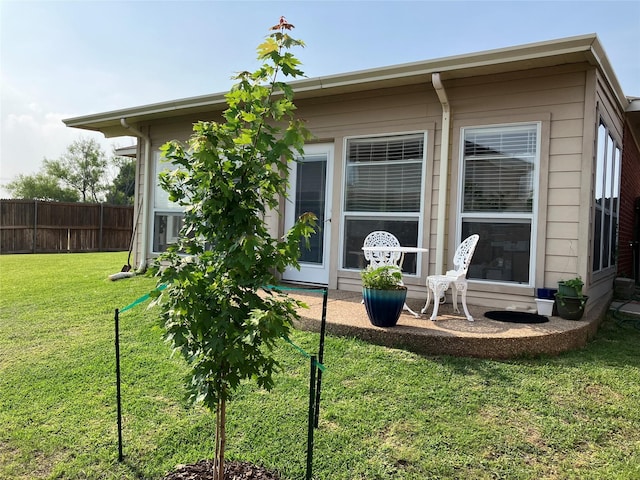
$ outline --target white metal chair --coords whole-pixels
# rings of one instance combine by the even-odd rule
[[[404,253],[400,251],[388,251],[364,250],[364,255],[370,266],[375,268],[388,265],[395,266],[401,271],[404,259]],[[363,247],[390,247],[397,248],[401,247],[399,240],[391,233],[384,231],[373,231],[364,239]],[[408,307],[406,302],[403,308],[408,311],[418,319],[419,315]]]
[[[434,308],[430,320],[436,320],[438,312],[439,300],[445,293],[451,283],[453,283],[452,296],[454,311],[459,314],[457,303],[457,293],[462,291],[462,303],[467,320],[474,321],[468,310],[466,302],[467,284],[466,275],[480,235],[474,234],[465,239],[457,248],[453,260],[455,269],[448,271],[443,275],[433,275],[427,277],[427,299],[424,307],[421,311],[422,314],[426,313],[431,297],[431,293],[433,293],[434,299]]]
[[[376,267],[390,265],[396,266],[401,269],[404,258],[404,255],[400,252],[368,251],[364,250],[364,257],[372,267]],[[365,239],[363,245],[365,247],[400,247],[400,241],[392,234],[385,231],[372,231]]]

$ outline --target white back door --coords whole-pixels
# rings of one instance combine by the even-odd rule
[[[293,268],[288,268],[283,275],[284,280],[307,283],[327,285],[329,280],[330,210],[330,202],[331,194],[330,182],[332,167],[332,160],[333,144],[315,144],[304,146],[305,154],[291,167],[289,194],[285,207],[285,230],[290,229],[302,213],[310,212],[316,215],[318,224],[316,233],[310,238],[309,249],[303,240],[301,244],[300,270]]]

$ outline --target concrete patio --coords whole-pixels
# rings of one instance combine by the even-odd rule
[[[503,359],[544,354],[551,355],[583,347],[595,334],[608,308],[608,304],[592,306],[580,321],[571,321],[554,316],[548,317],[550,322],[539,324],[506,323],[489,319],[483,315],[489,308],[469,305],[469,311],[476,321],[470,322],[461,314],[455,314],[450,303],[440,305],[438,321],[429,321],[432,305],[426,315],[416,318],[404,310],[396,327],[386,328],[375,327],[370,323],[358,292],[330,290],[328,295],[327,312],[327,333],[338,336],[355,337],[374,344],[403,349],[426,355],[445,355]],[[307,303],[309,309],[300,310],[301,320],[295,327],[311,331],[319,331],[322,317],[322,293],[309,293],[293,290],[289,294]],[[418,313],[424,304],[418,300],[407,299],[408,306]]]

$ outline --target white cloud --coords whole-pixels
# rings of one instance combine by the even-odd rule
[[[62,119],[75,116],[73,114],[47,111],[45,107],[25,92],[12,86],[10,82],[5,82],[3,77],[2,96],[0,100],[2,107],[0,122],[0,188],[20,174],[33,174],[40,170],[44,158],[55,159],[64,153],[68,145],[80,138],[93,138],[98,141],[107,155],[111,155],[113,146],[126,146],[135,143],[135,139],[126,137],[106,140],[102,134],[69,128],[64,125]],[[6,197],[9,193],[2,188],[0,192],[0,197]]]

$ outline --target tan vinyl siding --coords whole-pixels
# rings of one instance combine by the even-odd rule
[[[298,110],[297,115],[305,120],[308,127],[316,138],[341,138],[345,136],[362,135],[402,131],[406,129],[419,129],[428,121],[438,120],[439,114],[432,105],[439,105],[436,96],[427,84],[407,87],[368,91],[353,95],[344,95],[297,101]],[[429,104],[437,116],[428,117]]]
[[[554,286],[563,270],[575,271],[577,260],[576,245],[578,241],[582,160],[582,130],[584,121],[585,67],[567,66],[555,68],[444,82],[451,103],[454,126],[451,137],[448,204],[446,268],[450,268],[451,256],[455,246],[460,129],[461,125],[486,125],[504,123],[540,121],[546,124],[541,132],[548,137],[542,139],[540,185],[538,214],[541,221],[538,226],[535,286]],[[429,121],[436,125],[435,138],[429,137],[429,147],[433,149],[433,162],[428,163],[428,173],[431,186],[425,193],[425,236],[429,231],[429,274],[434,274],[439,173],[441,108],[436,96],[430,93],[430,85],[409,87],[400,96],[397,89],[364,93],[351,97],[343,96],[330,102],[318,99],[300,108],[300,112],[308,121],[312,131],[322,138],[336,138],[337,145],[345,135],[392,132],[419,129],[422,122]],[[483,284],[472,286],[468,295],[473,303],[498,302],[505,306],[533,305],[532,288]],[[350,272],[338,272],[337,287],[352,290],[360,289],[360,280]],[[339,188],[342,181],[342,155],[336,155],[334,209],[340,208]],[[333,245],[339,245],[339,232],[335,228]],[[410,286],[422,283],[422,279],[408,282]],[[486,292],[492,292],[492,300],[487,300]],[[552,275],[544,275],[548,268]],[[339,260],[336,255],[334,266]]]
[[[343,143],[347,137],[357,136],[394,134],[412,131],[427,131],[427,158],[424,206],[424,216],[422,234],[423,244],[430,248],[435,247],[435,238],[432,234],[436,224],[427,221],[433,208],[431,203],[438,193],[432,189],[437,181],[434,177],[434,154],[439,152],[439,131],[434,132],[435,126],[440,120],[441,114],[437,97],[429,84],[398,88],[393,88],[295,102],[298,107],[297,114],[306,121],[307,127],[319,141],[334,141],[334,153],[332,210],[331,269],[329,287],[351,290],[359,290],[361,286],[360,278],[357,272],[341,270],[341,244],[343,240],[339,229],[342,213],[342,196],[344,161]],[[434,259],[433,255],[423,254],[420,278],[408,278],[405,283],[424,289],[427,272],[431,273],[433,266],[428,263]]]
[[[536,270],[532,283],[534,287],[554,287],[563,270],[575,271],[578,255],[576,245],[578,241],[581,182],[583,167],[582,152],[586,66],[566,66],[456,81],[452,82],[448,92],[452,106],[454,125],[452,136],[452,175],[457,179],[460,174],[460,129],[465,126],[484,126],[537,121],[542,123],[538,192],[537,229],[534,261]],[[495,292],[496,285],[473,282],[469,292],[469,300],[477,305],[487,301],[501,303],[505,306],[533,305],[532,287],[502,286]],[[456,240],[454,233],[457,227],[455,216],[458,184],[454,181],[449,197],[451,204],[449,226],[451,239],[447,244],[450,252],[454,251]],[[486,301],[488,292],[496,297]]]
[[[597,72],[594,76],[595,90],[594,100],[595,104],[592,108],[593,120],[593,129],[584,133],[590,135],[590,146],[595,146],[594,138],[601,116],[610,134],[622,149],[622,139],[624,124],[621,112],[616,103],[615,96],[607,86],[605,80]],[[584,209],[588,218],[588,224],[585,228],[585,234],[589,241],[584,244],[584,256],[587,269],[591,270],[593,250],[593,213],[595,170],[595,153],[591,151],[589,157],[584,160],[589,163],[589,175],[584,175],[582,185],[584,197],[584,203],[586,207],[588,201],[589,208]],[[586,281],[586,291],[590,297],[589,304],[602,298],[608,299],[611,295],[611,285],[617,273],[615,264],[613,266],[591,275],[585,275]]]
[[[445,268],[451,268],[451,256],[457,243],[458,180],[460,173],[460,131],[461,127],[536,122],[541,124],[538,207],[534,215],[538,218],[534,261],[536,270],[531,287],[524,286],[470,282],[469,302],[481,305],[533,307],[534,287],[553,287],[561,277],[574,276],[588,249],[582,236],[590,229],[588,214],[585,210],[585,182],[590,183],[592,151],[585,151],[595,132],[585,99],[596,94],[588,91],[594,84],[594,69],[587,63],[451,80],[443,74],[444,84],[452,109],[452,128],[450,137],[447,206]],[[413,85],[297,100],[297,116],[304,119],[316,142],[329,142],[334,144],[331,257],[330,287],[358,291],[361,285],[358,272],[340,270],[343,169],[343,147],[345,139],[352,136],[394,134],[406,132],[427,131],[427,157],[422,230],[422,244],[431,250],[423,259],[421,278],[408,278],[409,296],[424,298],[426,276],[435,272],[441,128],[442,114],[441,106],[431,83]],[[153,123],[151,130],[154,151],[168,139],[188,139],[193,122],[203,118],[214,118],[217,113],[186,117]],[[270,224],[282,229],[282,222],[276,222],[276,215],[271,215]]]

